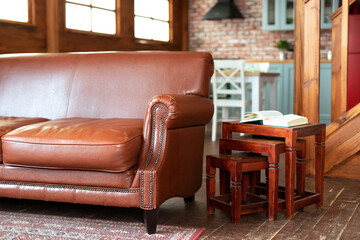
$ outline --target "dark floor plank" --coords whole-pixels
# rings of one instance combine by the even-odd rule
[[[301,239],[308,234],[317,222],[322,218],[325,213],[344,190],[343,185],[341,184],[333,184],[337,182],[325,181],[324,192],[324,205],[322,209],[318,209],[313,206],[309,206],[304,208],[303,212],[297,212],[297,215],[282,228],[278,233],[274,235],[273,239]],[[306,178],[307,188],[311,189],[312,187],[308,187],[309,185],[313,185],[314,181],[312,178]]]
[[[360,203],[358,203],[357,206],[356,211],[355,209],[354,213],[345,229],[340,238],[342,240],[346,240],[350,239],[354,240],[356,239],[360,239]]]
[[[357,181],[353,181],[337,180],[338,184],[343,182],[344,190],[325,213],[323,217],[319,221],[311,230],[308,235],[305,236],[305,238],[314,239],[324,238],[329,239],[338,239],[347,226],[355,211],[358,206],[360,198],[360,185]]]

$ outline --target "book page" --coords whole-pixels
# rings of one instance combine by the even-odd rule
[[[275,110],[268,110],[264,111],[260,111],[247,114],[245,116],[240,122],[242,123],[246,122],[257,121],[270,117],[277,116],[282,116],[284,115],[280,112]]]
[[[278,116],[274,116],[268,117],[271,119],[284,120],[288,122],[296,119],[303,118],[305,117],[303,117],[298,115],[292,114],[286,114],[288,115]]]
[[[305,117],[293,114],[286,114],[288,115],[281,116],[277,116],[265,118],[263,121],[263,125],[276,126],[292,126],[304,124],[308,123],[308,119]]]
[[[271,117],[282,116],[284,115],[280,112],[275,110],[267,110],[265,111],[260,111],[255,113],[257,113],[259,117],[264,118]]]

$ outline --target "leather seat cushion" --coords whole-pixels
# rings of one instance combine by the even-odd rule
[[[41,122],[48,121],[48,119],[44,118],[33,118],[15,117],[0,117],[0,137],[4,135],[13,130],[23,126]],[[1,141],[0,144],[0,162],[2,162],[2,152]]]
[[[130,169],[136,165],[139,157],[142,143],[142,135],[143,119],[102,119],[80,118],[68,118],[55,120],[19,128],[2,137],[4,164],[16,166],[22,166],[40,168],[87,170],[103,171],[110,172],[122,172]]]

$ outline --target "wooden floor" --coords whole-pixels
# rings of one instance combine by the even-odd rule
[[[324,208],[318,209],[313,206],[306,207],[303,212],[296,212],[294,220],[286,220],[284,211],[279,212],[277,221],[271,222],[267,221],[265,212],[242,216],[240,225],[233,225],[230,215],[217,210],[214,215],[208,216],[206,212],[205,185],[205,175],[203,175],[203,184],[201,189],[197,192],[195,201],[187,204],[180,198],[174,198],[167,201],[160,207],[159,224],[187,226],[192,227],[207,228],[199,239],[322,239],[342,239],[346,240],[360,239],[360,181],[342,180],[325,178],[325,185]],[[58,203],[0,198],[0,211],[18,211],[75,217],[107,219],[126,221],[142,221],[142,211],[138,209],[131,209]],[[218,152],[217,143],[210,142],[210,135],[207,134],[204,155]],[[314,183],[313,178],[306,178],[306,184],[307,190],[312,190]],[[283,166],[280,166],[280,177],[283,173]]]

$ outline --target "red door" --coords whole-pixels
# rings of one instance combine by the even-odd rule
[[[349,40],[348,75],[348,81],[347,110],[349,110],[360,102],[360,27],[359,29],[360,23],[360,15],[349,15]]]

